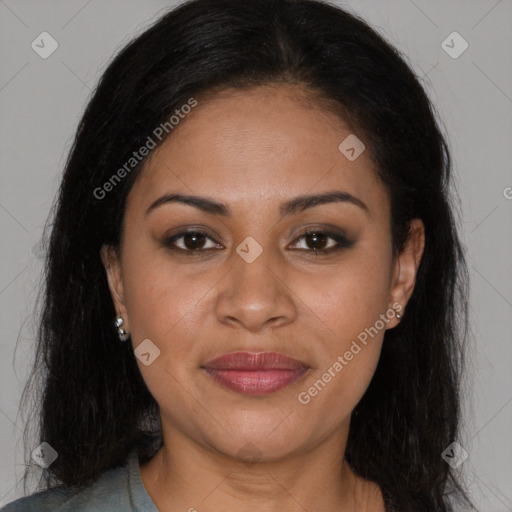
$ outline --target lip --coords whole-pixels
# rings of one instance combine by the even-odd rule
[[[297,380],[310,369],[309,365],[288,356],[275,352],[262,352],[258,353],[244,352],[235,352],[224,354],[206,363],[201,367],[209,376],[222,385],[239,393],[258,396],[273,393],[291,384]]]

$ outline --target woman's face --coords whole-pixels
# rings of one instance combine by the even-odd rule
[[[345,440],[352,411],[363,395],[375,371],[385,331],[398,323],[391,308],[405,305],[412,291],[422,248],[422,223],[415,222],[415,234],[398,260],[393,260],[390,231],[390,205],[387,191],[378,179],[367,150],[354,159],[360,149],[351,138],[339,150],[339,145],[352,133],[335,115],[304,101],[305,93],[297,87],[283,85],[228,92],[196,106],[174,130],[173,134],[151,155],[128,196],[120,258],[104,248],[102,254],[117,312],[123,316],[134,350],[144,341],[136,352],[140,372],[160,408],[164,434],[182,437],[236,458],[251,455],[270,460],[311,450],[327,439]],[[235,352],[277,352],[302,362],[301,370],[277,369],[274,363],[259,371],[238,364],[237,369],[204,369],[217,356]],[[193,195],[224,205],[209,212],[184,202],[157,200],[171,194]],[[340,195],[338,200],[289,206],[299,197],[329,193]],[[204,234],[179,236],[184,230],[195,230]],[[313,251],[338,247],[325,255]]]

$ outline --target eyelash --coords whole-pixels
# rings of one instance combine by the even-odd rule
[[[316,229],[312,229],[303,233],[297,238],[295,243],[312,234],[324,235],[333,240],[338,244],[328,249],[296,249],[294,250],[304,251],[318,255],[327,255],[345,248],[349,248],[353,246],[354,242],[349,240],[344,236],[337,233]],[[203,231],[202,230],[189,230],[183,231],[165,239],[163,245],[169,249],[174,251],[181,252],[188,256],[195,256],[201,253],[212,250],[214,248],[204,249],[185,249],[179,248],[173,245],[175,241],[188,234],[204,235],[207,238],[214,241],[208,234]]]

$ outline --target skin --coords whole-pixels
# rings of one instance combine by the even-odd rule
[[[307,405],[299,402],[297,394],[308,390],[366,328],[398,302],[404,309],[411,295],[424,245],[424,228],[419,218],[411,221],[411,235],[399,258],[392,259],[389,193],[377,178],[368,150],[350,162],[337,147],[352,132],[340,118],[319,105],[312,94],[296,85],[275,85],[240,91],[228,90],[200,103],[150,157],[130,192],[126,208],[120,253],[104,245],[101,253],[116,310],[123,318],[134,348],[148,338],[161,352],[148,367],[137,360],[142,376],[160,408],[164,446],[140,471],[143,485],[160,511],[241,511],[250,503],[251,511],[385,511],[379,486],[356,476],[343,459],[352,411],[367,389],[378,362],[385,330],[396,327],[398,319],[392,318]],[[232,351],[278,351],[307,363],[312,368],[292,385],[264,397],[242,395],[219,385],[199,367],[211,358]],[[348,202],[325,203],[281,219],[278,206],[297,195],[343,190],[364,202],[368,210]],[[233,217],[205,213],[190,205],[169,202],[145,213],[154,200],[169,192],[205,196],[225,203],[233,210]],[[196,228],[208,234],[192,257],[169,249],[163,241],[187,228]],[[323,231],[332,227],[344,230],[353,245],[327,255],[313,254],[313,249],[336,246],[336,240],[316,241],[301,235],[313,227]],[[249,264],[235,250],[250,235],[264,251]],[[255,462],[245,462],[240,450],[249,446],[256,455]],[[183,249],[187,240],[182,237],[174,243]]]

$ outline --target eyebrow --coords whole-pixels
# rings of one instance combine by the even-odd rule
[[[369,213],[369,209],[363,201],[352,195],[346,192],[335,190],[313,195],[301,195],[291,199],[281,204],[280,209],[280,213],[281,217],[293,215],[319,205],[338,202],[356,205],[367,213]],[[227,204],[204,197],[177,193],[169,193],[160,197],[153,202],[146,211],[146,215],[157,208],[165,204],[172,203],[180,203],[193,206],[208,214],[213,214],[228,217],[233,216],[233,212]]]

